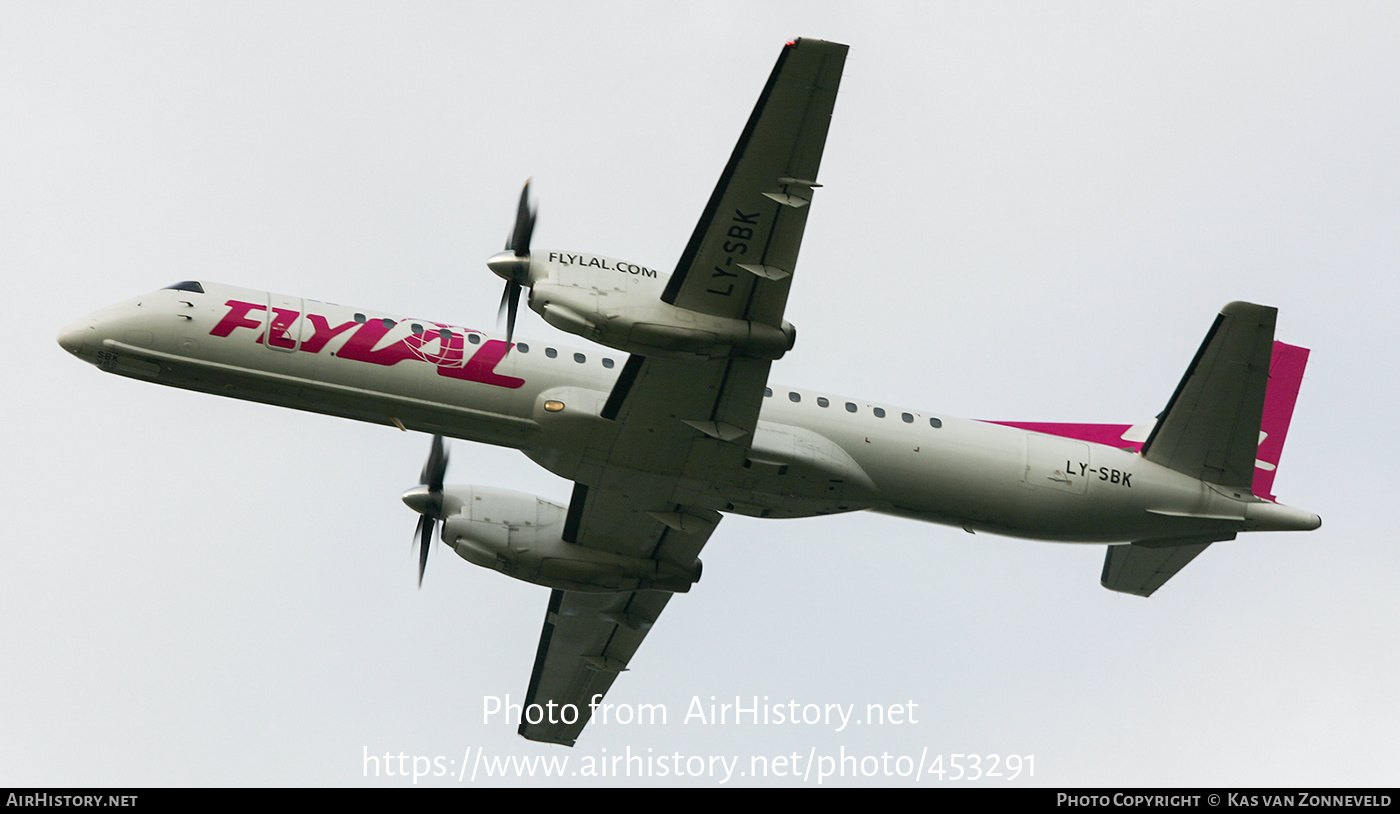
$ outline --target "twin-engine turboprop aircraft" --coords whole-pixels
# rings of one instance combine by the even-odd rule
[[[93,314],[62,332],[61,346],[104,370],[157,383],[434,433],[421,485],[403,495],[420,519],[420,575],[437,522],[444,542],[468,561],[552,589],[519,733],[532,740],[572,744],[588,721],[590,708],[628,663],[673,593],[688,591],[702,574],[698,554],[726,511],[762,517],[800,517],[868,509],[975,530],[1054,541],[1109,544],[1101,582],[1112,590],[1148,596],[1209,545],[1251,530],[1314,530],[1320,518],[1274,502],[1271,486],[1308,351],[1273,341],[1276,309],[1239,302],[1224,307],[1159,419],[1146,425],[1002,424],[968,420],[769,384],[769,365],[793,347],[796,333],[783,316],[847,48],[834,43],[800,39],[786,45],[673,273],[589,254],[531,250],[534,215],[524,193],[508,248],[487,264],[508,282],[501,304],[509,325],[504,339],[467,328],[206,282],[186,281]],[[492,486],[446,486],[444,436],[512,447],[575,484],[568,506]],[[556,328],[593,340],[588,351],[512,339],[522,290],[530,307]]]

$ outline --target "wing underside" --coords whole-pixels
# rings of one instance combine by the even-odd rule
[[[801,38],[785,47],[661,298],[681,308],[719,316],[758,321],[775,327],[780,325],[810,207],[822,155],[847,50],[845,45]]]
[[[649,558],[699,575],[698,555],[727,506],[713,484],[732,480],[728,473],[743,466],[757,423],[771,361],[737,354],[713,358],[630,356],[600,414],[606,420],[585,439],[563,536],[567,542],[631,557]],[[780,327],[847,47],[808,39],[786,45],[661,299],[678,308]],[[615,594],[591,594],[556,590],[552,593],[524,709],[573,708],[572,722],[523,721],[519,733],[528,739],[572,745],[590,718],[590,701],[606,693],[619,672],[625,669],[671,595],[654,589]]]
[[[552,591],[518,733],[531,740],[572,745],[591,717],[591,701],[606,694],[619,672],[624,670],[672,595],[666,591],[648,590],[617,593],[590,593],[556,590]],[[620,490],[576,486],[563,537],[573,543],[621,553],[631,547],[631,554],[698,569],[698,554],[719,520],[719,513],[702,511],[649,511],[638,507],[637,496]],[[664,509],[678,508],[664,503],[651,505]]]
[[[620,671],[624,670],[671,595],[660,591],[641,591],[617,594],[593,594],[555,590],[551,594],[519,732],[525,739],[571,746],[591,718],[590,700],[605,695]]]

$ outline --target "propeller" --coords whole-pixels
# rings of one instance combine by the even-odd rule
[[[429,455],[420,475],[420,485],[404,493],[403,501],[421,515],[414,535],[419,540],[419,559],[418,582],[421,587],[429,549],[437,521],[442,520],[443,502],[443,480],[448,461],[448,457],[442,435],[434,435]]]
[[[498,323],[502,317],[506,318],[508,343],[512,341],[522,286],[529,282],[529,263],[530,243],[538,212],[530,206],[529,197],[530,180],[526,180],[520,197],[514,227],[503,252],[499,253],[488,260],[487,265],[496,274],[506,280],[506,285],[498,310]]]

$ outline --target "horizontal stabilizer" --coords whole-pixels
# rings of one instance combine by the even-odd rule
[[[1109,545],[1100,583],[1107,589],[1144,597],[1149,596],[1214,542],[1234,539],[1234,532],[1227,535],[1207,535],[1137,542],[1126,545]]]
[[[1252,489],[1270,364],[1277,308],[1233,301],[1222,310],[1141,451],[1144,458],[1205,482],[1241,490]]]

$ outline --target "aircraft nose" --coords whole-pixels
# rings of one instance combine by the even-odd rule
[[[94,328],[92,319],[85,318],[65,326],[58,336],[58,342],[63,349],[74,355],[80,355],[85,341]]]

